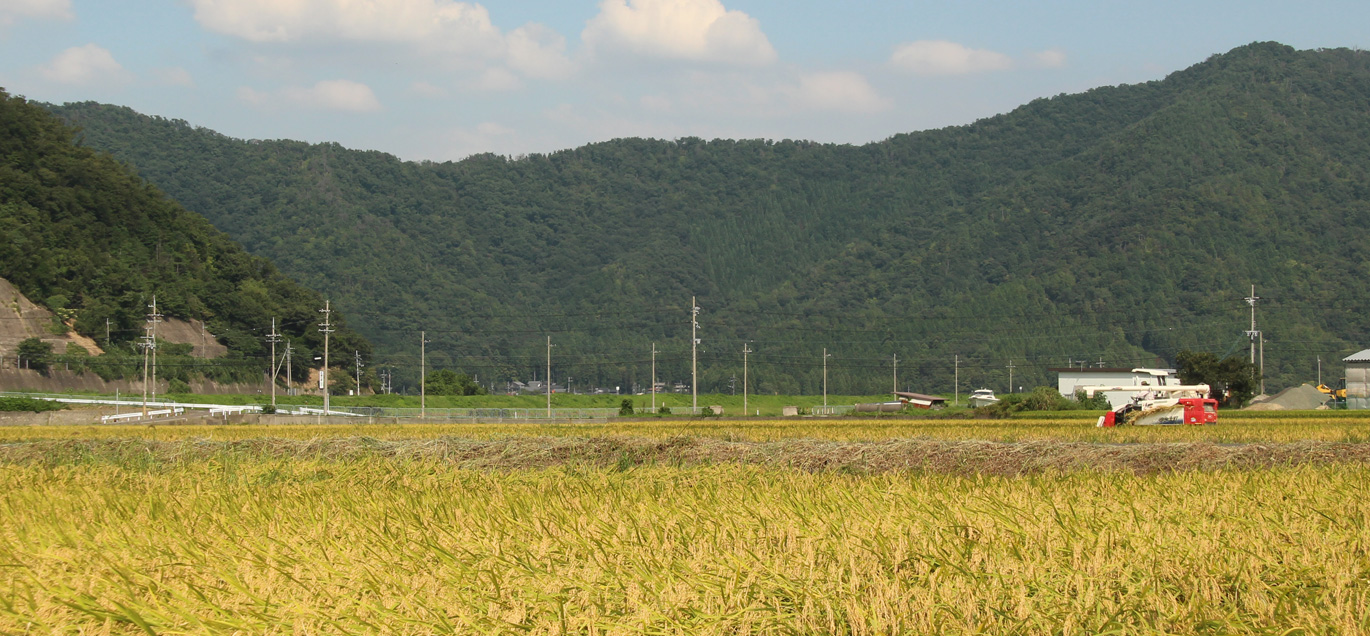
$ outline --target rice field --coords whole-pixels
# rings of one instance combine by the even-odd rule
[[[1225,417],[1216,427],[1099,430],[1089,420],[653,422],[585,426],[403,425],[396,426],[0,427],[0,633],[117,634],[204,633],[712,634],[1099,633],[1370,634],[1370,504],[1361,492],[1370,480],[1370,427],[1351,417]],[[906,456],[932,457],[936,462],[899,463]]]
[[[1343,442],[1370,442],[1370,417],[1327,417],[1320,412],[1281,414],[1268,413],[1224,414],[1216,426],[1188,426],[1095,428],[1093,416],[988,420],[960,419],[811,419],[731,420],[693,419],[551,424],[531,423],[338,424],[332,424],[233,425],[0,426],[0,443],[45,439],[86,439],[135,438],[165,441],[187,439],[240,440],[267,437],[293,439],[364,437],[388,440],[454,437],[489,439],[516,436],[587,436],[625,435],[664,438],[683,436],[764,441],[800,438],[847,441],[917,438],[948,440],[974,439],[1008,442],[1039,440],[1110,443],[1192,442],[1235,443],[1318,441]]]

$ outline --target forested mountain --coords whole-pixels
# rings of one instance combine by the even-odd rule
[[[689,381],[689,297],[700,303],[701,390],[726,390],[729,376],[740,376],[743,341],[752,343],[752,377],[760,391],[818,392],[826,346],[831,392],[873,392],[890,387],[892,355],[899,355],[901,386],[948,392],[958,371],[962,385],[1006,386],[1010,362],[1018,385],[1052,382],[1046,368],[1085,361],[1113,366],[1165,363],[1183,348],[1225,353],[1245,350],[1250,286],[1255,284],[1268,372],[1275,386],[1312,379],[1316,355],[1327,361],[1370,344],[1365,315],[1370,277],[1362,255],[1370,252],[1370,53],[1348,50],[1301,51],[1268,42],[1241,47],[1158,81],[1043,99],[970,125],[902,135],[862,146],[755,140],[617,140],[549,154],[512,158],[487,155],[450,163],[404,162],[386,154],[286,141],[245,141],[120,107],[86,103],[53,108],[83,130],[82,143],[133,164],[141,175],[282,270],[331,295],[402,377],[415,366],[420,329],[428,331],[430,361],[476,373],[486,380],[539,376],[550,335],[555,379],[614,385],[646,384],[651,343],[657,343],[661,380]]]
[[[170,317],[205,320],[250,378],[259,378],[267,367],[264,338],[274,316],[279,318],[281,332],[301,350],[297,360],[307,367],[311,351],[322,344],[317,328],[323,297],[293,282],[265,258],[251,255],[198,214],[192,214],[110,156],[72,143],[77,132],[45,109],[0,90],[0,276],[10,281],[28,298],[74,320],[74,329],[97,340],[111,355],[131,357],[131,343],[143,336],[150,301],[155,293],[159,312]],[[370,345],[334,313],[340,327],[332,342],[346,349],[350,366],[353,348],[370,354]],[[232,365],[231,361],[204,363],[206,367]],[[174,376],[188,375],[182,368]]]

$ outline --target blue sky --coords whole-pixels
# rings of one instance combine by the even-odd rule
[[[448,0],[141,0],[134,2],[63,0],[0,0],[0,87],[33,100],[56,102],[92,100],[129,106],[141,112],[181,119],[239,138],[287,138],[380,150],[413,160],[449,160],[484,152],[515,155],[561,149],[624,136],[806,139],[861,144],[898,133],[961,124],[1006,111],[1033,99],[1105,85],[1152,80],[1248,42],[1274,40],[1299,48],[1370,47],[1369,2],[863,2],[834,3],[799,0],[607,0],[474,3]]]

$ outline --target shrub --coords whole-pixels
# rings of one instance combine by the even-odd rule
[[[17,348],[17,355],[24,360],[27,368],[38,371],[46,375],[53,356],[53,347],[51,343],[45,342],[36,337],[32,337],[21,341]]]
[[[14,412],[18,411],[39,412],[62,410],[67,407],[63,404],[47,400],[40,400],[28,398],[14,397],[9,397],[5,398],[0,398],[0,411],[5,411]]]
[[[632,415],[635,413],[632,399],[622,399],[618,414],[621,415]]]

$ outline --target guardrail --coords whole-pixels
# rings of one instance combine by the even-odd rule
[[[146,415],[141,411],[136,411],[128,413],[102,416],[100,420],[104,423],[130,421],[138,421],[145,417],[150,418],[166,416],[176,416],[184,413],[184,408],[172,408],[152,411],[148,411]]]

